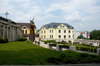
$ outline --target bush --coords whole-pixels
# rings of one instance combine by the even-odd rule
[[[58,64],[57,58],[53,57],[51,57],[47,59],[47,62],[55,63]]]
[[[4,43],[4,41],[1,37],[0,39],[0,43]]]
[[[57,57],[52,57],[48,58],[48,60],[46,61],[53,63],[53,62],[56,63],[58,62],[63,63],[69,64],[69,63],[73,64],[86,63],[100,63],[100,57],[96,55],[93,55],[85,53],[79,53],[74,51],[68,50],[61,53],[62,54],[55,56]]]
[[[8,38],[3,38],[5,39],[0,38],[0,43],[7,43],[8,42]]]
[[[93,60],[91,56],[89,56],[85,58],[86,62],[88,63],[93,62]]]
[[[8,38],[4,38],[4,43],[7,43],[8,42]]]
[[[89,52],[93,52],[96,53],[97,52],[97,48],[93,48],[81,47],[76,47],[76,50],[85,51]]]
[[[28,39],[26,38],[19,38],[18,41],[26,41]]]
[[[73,42],[69,41],[70,44]]]

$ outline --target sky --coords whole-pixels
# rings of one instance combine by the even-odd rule
[[[11,20],[16,22],[19,23],[30,23],[30,19],[31,21],[34,17],[34,22],[38,30],[39,29],[44,25],[52,22],[65,23],[67,23],[72,26],[74,27],[74,31],[91,31],[97,29],[95,30],[100,30],[100,0],[0,0],[0,16],[7,18],[6,17],[5,12],[9,12],[8,19],[12,19]]]

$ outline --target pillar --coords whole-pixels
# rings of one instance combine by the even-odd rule
[[[69,49],[70,50],[76,51],[76,46],[70,46]]]
[[[100,48],[98,48],[97,51],[97,55],[99,55],[100,57]]]

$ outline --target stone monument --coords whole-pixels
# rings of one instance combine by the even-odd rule
[[[35,29],[36,27],[34,23],[34,19],[30,20],[30,30],[29,41],[30,39],[33,43],[35,39]]]

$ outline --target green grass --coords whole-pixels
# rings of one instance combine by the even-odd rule
[[[28,43],[25,41],[20,42],[22,41],[18,42],[12,42],[4,43],[0,44],[0,65],[38,65],[47,64],[51,64],[47,62],[46,63],[46,59],[50,57],[55,57],[61,53],[61,52],[56,51],[48,49],[31,44],[33,43]]]
[[[100,63],[100,56],[88,54],[86,53],[81,53],[69,50],[65,51],[61,53],[63,54],[58,55],[57,57],[52,57],[48,59],[48,61],[53,63],[53,62],[57,64],[59,64],[59,62],[65,64],[78,64],[91,63]]]
[[[96,63],[100,63],[100,57],[95,55],[92,55],[84,53],[78,53],[74,51],[69,50],[62,52],[57,51],[49,49],[44,48],[33,44],[30,42],[27,43],[27,41],[19,41],[15,42],[11,42],[5,43],[0,44],[0,65],[47,65],[62,64],[66,64],[71,63],[73,64],[76,63],[74,64],[79,63],[94,63],[92,62]]]

